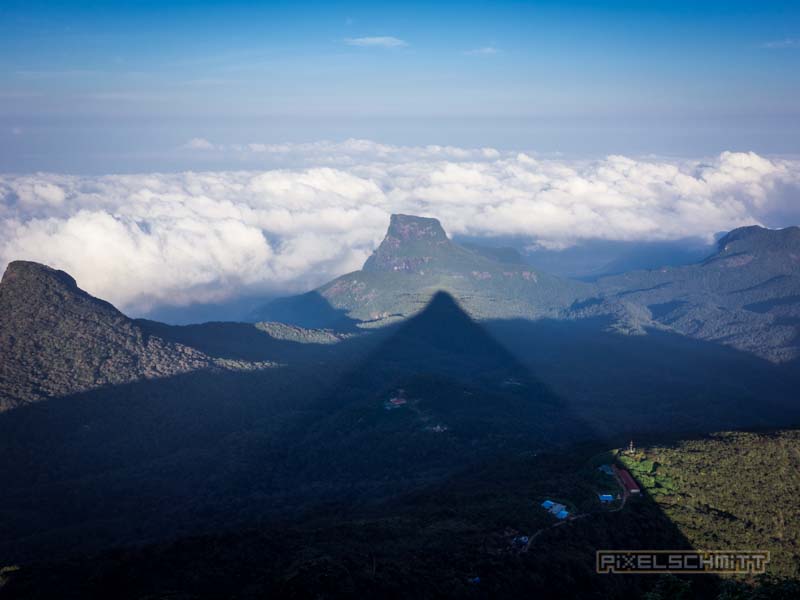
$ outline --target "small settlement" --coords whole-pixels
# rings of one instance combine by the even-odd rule
[[[541,503],[542,508],[543,508],[552,514],[560,520],[566,519],[569,515],[565,505],[551,501],[548,499]]]

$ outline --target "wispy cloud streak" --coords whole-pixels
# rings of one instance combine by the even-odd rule
[[[498,54],[500,51],[496,47],[492,46],[487,46],[478,48],[466,51],[464,54],[471,56],[490,56]]]
[[[785,39],[766,42],[762,45],[763,48],[770,49],[779,49],[800,48],[800,38],[785,38]]]
[[[349,46],[366,47],[395,48],[408,46],[407,42],[398,38],[390,36],[374,36],[370,37],[347,38],[343,41]]]

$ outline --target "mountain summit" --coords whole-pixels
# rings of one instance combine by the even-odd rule
[[[390,219],[390,224],[384,240],[364,264],[363,271],[384,271],[424,273],[426,268],[440,268],[455,260],[463,257],[464,249],[451,242],[437,219],[400,214],[393,214]]]
[[[780,252],[800,252],[800,227],[794,226],[778,229],[769,229],[755,225],[753,226],[741,227],[733,230],[719,240],[718,245],[719,252],[730,254],[741,252],[765,253]]]
[[[386,240],[397,240],[401,243],[411,242],[420,240],[439,243],[448,241],[447,235],[438,219],[402,214],[393,214],[390,218],[390,223],[387,231]]]
[[[558,316],[560,310],[583,297],[588,285],[539,272],[521,260],[508,261],[501,256],[465,247],[450,240],[437,219],[408,215],[396,214],[391,216],[387,232],[383,241],[366,262],[362,270],[342,276],[315,290],[314,294],[328,303],[330,313],[372,325],[383,324],[415,314],[423,309],[439,290],[453,295],[470,316],[479,319],[498,318]],[[308,303],[307,295],[283,299],[269,304],[256,314],[258,320],[277,320],[290,313],[300,326],[306,323],[314,316],[305,314],[301,308]],[[331,322],[320,326],[337,327],[336,322]]]
[[[27,285],[41,285],[48,286],[53,285],[76,289],[77,285],[76,281],[70,275],[63,271],[54,269],[45,265],[30,261],[24,261],[20,260],[9,263],[0,283],[6,287],[16,284],[14,282],[23,282]]]

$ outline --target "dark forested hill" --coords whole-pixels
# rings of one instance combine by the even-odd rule
[[[66,273],[35,263],[18,261],[9,265],[0,284],[0,410],[49,397],[69,394],[104,385],[130,382],[138,379],[164,377],[212,366],[212,360],[199,351],[181,344],[170,343],[147,333],[108,303],[91,296],[77,287],[75,280]]]

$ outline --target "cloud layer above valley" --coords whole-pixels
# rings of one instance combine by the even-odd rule
[[[303,291],[345,272],[358,269],[383,236],[391,213],[398,212],[438,217],[450,234],[478,236],[516,236],[530,244],[560,249],[587,239],[630,240],[667,240],[698,236],[710,239],[714,233],[753,223],[771,223],[773,215],[795,220],[800,214],[796,198],[800,183],[800,160],[769,158],[750,153],[725,153],[708,160],[637,159],[616,155],[593,161],[573,161],[482,149],[389,146],[361,140],[301,144],[220,146],[196,137],[185,150],[246,155],[248,164],[281,165],[261,170],[103,176],[74,176],[50,174],[0,176],[0,264],[17,259],[36,260],[70,272],[83,288],[136,315],[154,306],[224,301],[243,294]]]

